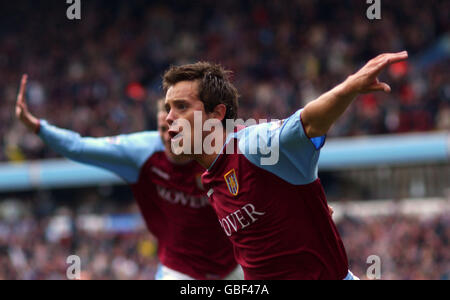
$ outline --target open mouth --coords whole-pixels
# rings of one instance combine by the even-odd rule
[[[169,130],[168,133],[172,142],[175,141],[176,141],[182,138],[182,134],[181,134],[178,132],[173,130]]]

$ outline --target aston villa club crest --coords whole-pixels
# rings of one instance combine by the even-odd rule
[[[236,174],[235,169],[233,169],[227,173],[224,177],[228,187],[228,189],[233,196],[237,196],[239,191],[239,185]]]

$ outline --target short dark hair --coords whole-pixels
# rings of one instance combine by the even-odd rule
[[[172,66],[166,71],[163,77],[163,86],[165,93],[172,86],[182,81],[198,81],[198,98],[204,103],[205,111],[208,113],[212,112],[217,105],[222,104],[226,105],[226,112],[224,120],[222,122],[225,127],[226,118],[236,120],[238,109],[238,92],[230,80],[231,71],[226,70],[220,65],[207,62],[198,62],[198,63],[179,66]]]

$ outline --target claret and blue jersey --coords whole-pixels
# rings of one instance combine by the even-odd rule
[[[320,149],[326,141],[324,137],[312,139],[307,137],[302,126],[300,110],[284,121],[247,127],[229,136],[223,150],[211,167],[202,175],[204,190],[200,183],[200,175],[204,170],[194,162],[178,167],[167,160],[160,137],[155,131],[102,139],[81,138],[78,134],[51,126],[43,120],[40,135],[43,140],[64,156],[80,162],[98,166],[113,171],[130,183],[147,225],[159,240],[159,257],[164,265],[198,279],[212,279],[224,277],[236,266],[231,246],[226,240],[227,236],[231,240],[237,262],[242,265],[246,279],[344,279],[348,273],[348,264],[345,250],[335,225],[330,216],[324,191],[317,174]],[[205,199],[205,189],[215,213]]]
[[[158,240],[158,255],[162,265],[196,279],[221,279],[225,277],[235,269],[237,265],[233,255],[232,246],[218,223],[217,218],[209,202],[201,183],[201,174],[205,171],[202,167],[193,161],[183,165],[177,165],[169,161],[164,152],[164,147],[158,132],[144,132],[108,138],[83,138],[77,133],[52,126],[41,120],[40,138],[54,150],[64,156],[75,161],[103,168],[112,171],[129,183],[142,214],[148,228]]]
[[[318,163],[320,148],[324,145],[325,137],[310,139],[305,133],[301,120],[301,109],[291,117],[283,121],[252,126],[229,135],[222,152],[204,175],[202,179],[223,230],[233,243],[237,260],[243,267],[246,279],[344,279],[348,272],[348,263],[344,247],[335,225],[329,213],[326,197],[318,176]]]

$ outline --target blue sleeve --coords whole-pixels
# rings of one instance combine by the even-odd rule
[[[98,138],[82,137],[77,133],[50,125],[46,121],[42,120],[39,135],[44,142],[55,151],[65,157],[74,161],[103,168],[115,173],[129,183],[134,183],[138,180],[141,167],[153,153],[165,150],[158,132],[144,132],[126,135],[121,135],[114,137]]]
[[[305,133],[301,120],[301,109],[289,118],[285,120],[248,127],[236,135],[239,141],[239,149],[249,161],[263,169],[272,173],[292,184],[299,185],[309,184],[318,178],[318,161],[321,147],[325,144],[325,136],[311,139]]]

